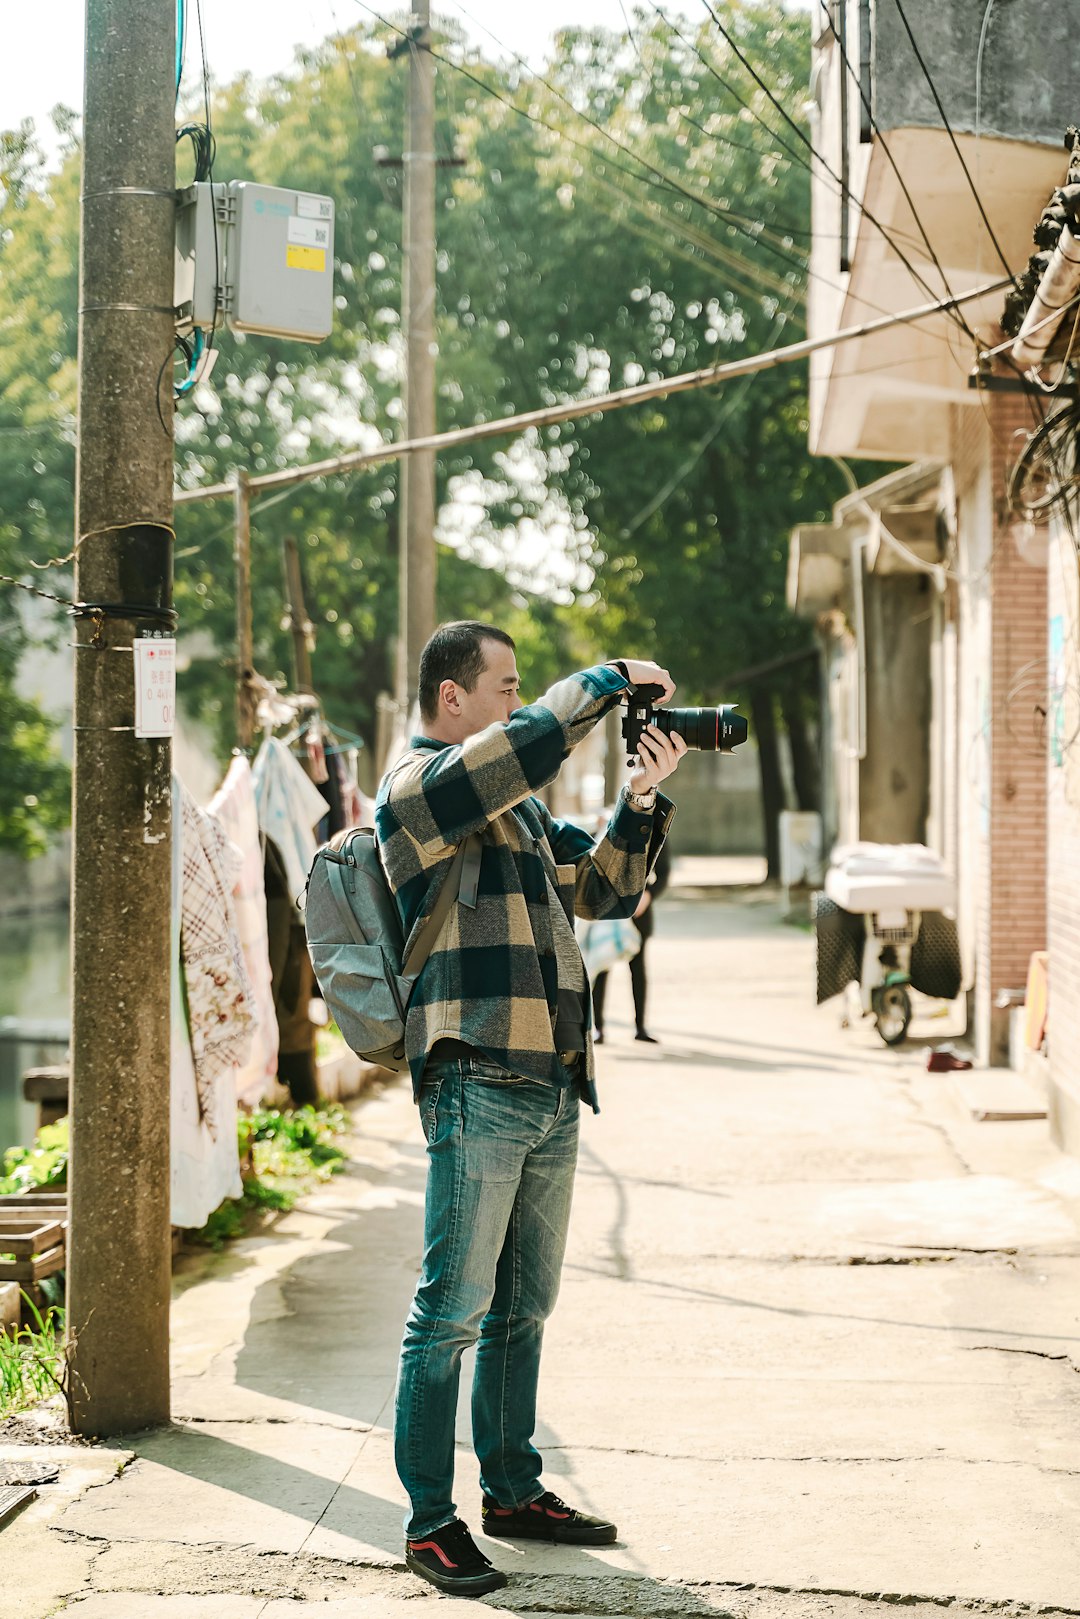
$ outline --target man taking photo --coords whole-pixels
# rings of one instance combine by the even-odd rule
[[[413,1571],[447,1593],[476,1597],[507,1583],[475,1544],[453,1501],[455,1423],[461,1354],[477,1343],[472,1405],[473,1442],[480,1465],[484,1533],[598,1546],[616,1540],[616,1526],[570,1507],[541,1485],[542,1460],[533,1443],[542,1331],[557,1297],[576,1166],[580,1101],[597,1109],[588,980],[574,934],[574,914],[591,919],[633,915],[675,809],[657,790],[686,750],[682,738],[648,727],[631,777],[600,840],[551,815],[537,795],[593,727],[637,685],[660,684],[667,702],[675,690],[669,674],[651,662],[619,660],[569,676],[528,707],[521,704],[514,641],[494,626],[468,621],[441,626],[420,655],[419,697],[423,731],[380,783],[375,816],[379,849],[409,945],[430,914],[463,840],[480,835],[479,875],[460,891],[413,992],[406,1024],[406,1051],[428,1148],[423,1267],[403,1339],[395,1412],[395,1463],[411,1504],[406,1520],[406,1562]]]

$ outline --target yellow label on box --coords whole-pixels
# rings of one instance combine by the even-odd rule
[[[287,244],[287,267],[321,272],[326,270],[326,249],[294,244]]]

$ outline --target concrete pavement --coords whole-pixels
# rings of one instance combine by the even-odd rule
[[[1080,1613],[1080,1462],[1080,1167],[1053,1151],[1042,1122],[973,1124],[946,1076],[926,1074],[919,1051],[888,1052],[868,1027],[841,1031],[836,1007],[812,1007],[812,944],[762,891],[695,901],[675,894],[661,905],[651,948],[653,1048],[632,1041],[627,973],[614,973],[601,1066],[602,1116],[583,1118],[583,1153],[562,1299],[548,1330],[538,1434],[551,1487],[581,1506],[618,1517],[621,1544],[600,1552],[484,1543],[514,1581],[484,1604],[515,1613],[816,1616],[864,1613],[880,1603]],[[447,1614],[478,1608],[439,1597],[402,1568],[400,1495],[388,1436],[396,1351],[418,1261],[424,1151],[406,1090],[397,1084],[359,1107],[353,1165],[296,1212],[224,1254],[182,1260],[174,1316],[175,1425],[108,1450],[57,1451],[62,1476],[0,1536],[0,1616],[27,1619],[58,1612],[95,1619],[285,1619],[314,1602],[330,1619],[387,1619],[436,1601]],[[461,1514],[479,1528],[479,1503],[463,1402],[457,1483]]]

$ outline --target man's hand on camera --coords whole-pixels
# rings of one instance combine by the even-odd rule
[[[631,773],[628,784],[631,792],[639,796],[647,794],[675,771],[680,760],[687,751],[687,745],[679,734],[667,735],[651,724],[642,732],[636,766]]]
[[[627,677],[633,686],[652,685],[661,685],[664,689],[664,696],[656,701],[660,703],[669,701],[676,689],[674,681],[668,671],[655,663],[645,660],[620,659],[616,661],[626,669]]]

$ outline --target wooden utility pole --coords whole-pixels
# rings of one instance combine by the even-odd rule
[[[417,0],[408,27],[409,75],[406,140],[403,156],[404,198],[402,325],[406,340],[405,437],[425,437],[435,433],[435,277],[435,149],[434,64],[430,49],[430,0]],[[397,698],[407,708],[416,694],[419,654],[434,629],[436,580],[435,515],[435,453],[429,451],[409,456],[401,466],[399,477],[400,545]]]
[[[253,628],[250,546],[250,503],[249,474],[242,468],[236,471],[234,489],[234,571],[236,595],[236,633],[237,655],[236,716],[237,746],[243,749],[250,749],[254,739],[256,716],[256,699],[252,683],[254,673]]]
[[[169,1418],[170,1168],[171,740],[135,735],[135,640],[148,630],[170,628],[173,454],[170,361],[174,341],[175,0],[87,0],[79,346],[76,598],[83,605],[75,624],[72,1078],[72,1135],[68,1294],[72,1422],[78,1433],[108,1435],[161,1423]]]
[[[295,689],[302,693],[314,693],[311,657],[314,627],[306,612],[299,550],[295,537],[290,535],[284,539],[284,567],[289,627],[293,644],[294,678]]]

